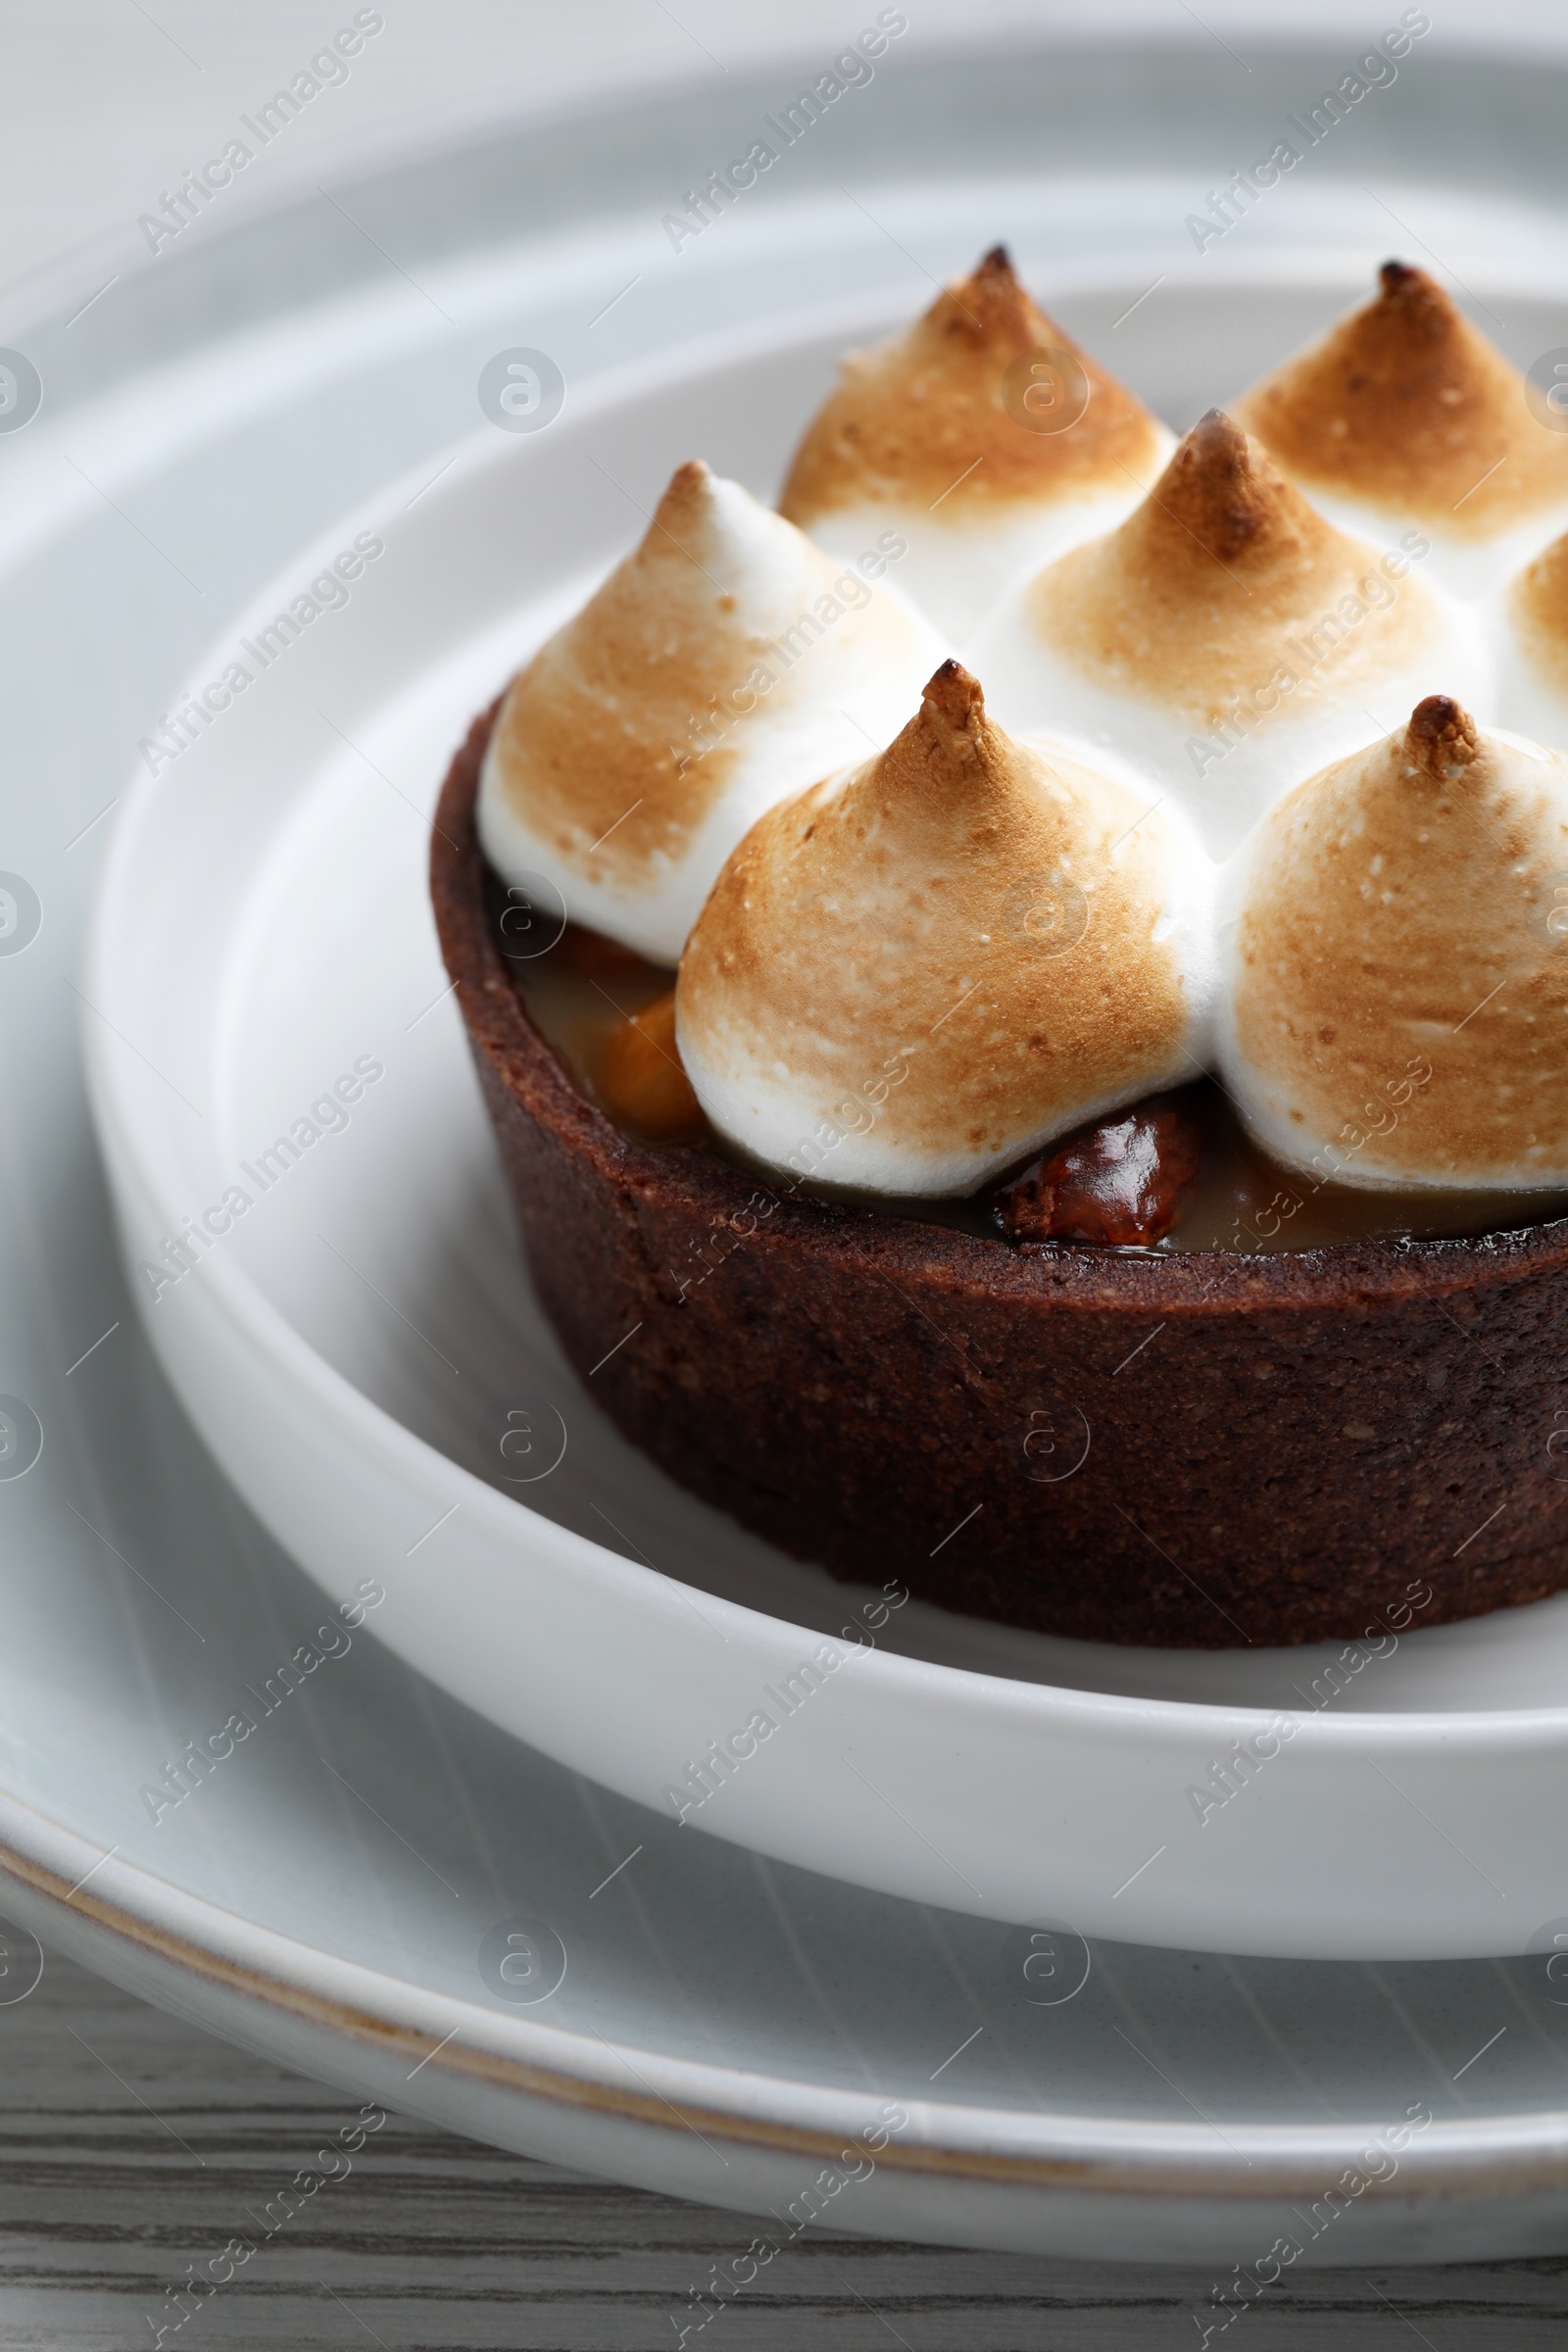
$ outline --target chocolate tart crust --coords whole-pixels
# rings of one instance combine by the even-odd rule
[[[477,718],[448,773],[431,842],[434,911],[540,1297],[572,1363],[619,1427],[672,1477],[786,1549],[859,1582],[894,1579],[942,1606],[1050,1633],[1141,1645],[1218,1647],[1352,1639],[1537,1600],[1568,1585],[1568,1413],[1557,1420],[1558,1361],[1568,1324],[1568,1219],[1479,1239],[1359,1243],[1300,1253],[1140,1255],[1081,1245],[1023,1247],[778,1191],[695,1149],[639,1146],[580,1094],[529,1017],[492,935],[474,803],[496,706]]]

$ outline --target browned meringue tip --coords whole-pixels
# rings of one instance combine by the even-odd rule
[[[1450,697],[1435,694],[1424,699],[1413,710],[1405,733],[1403,748],[1413,766],[1436,781],[1446,781],[1461,772],[1475,760],[1481,749],[1480,733],[1473,718]]]
[[[1426,372],[1435,367],[1454,371],[1458,391],[1478,382],[1479,371],[1501,370],[1512,377],[1511,364],[1466,318],[1437,279],[1421,268],[1392,258],[1378,270],[1379,289],[1370,302],[1345,319],[1330,341],[1344,338],[1344,364],[1354,379],[1346,386],[1368,404],[1362,413],[1389,429],[1405,420],[1412,385],[1427,389]]]
[[[676,466],[655,509],[651,523],[676,535],[680,525],[689,525],[696,520],[708,496],[713,478],[710,467],[702,460],[691,458]]]
[[[1370,325],[1381,311],[1391,322],[1395,320],[1435,340],[1451,333],[1460,322],[1460,313],[1437,280],[1420,268],[1393,258],[1382,265],[1379,271],[1381,292],[1360,316]]]
[[[954,730],[970,730],[984,718],[985,710],[983,693],[979,681],[956,660],[951,657],[942,662],[923,689],[922,707]]]
[[[998,349],[1017,353],[1046,346],[1077,350],[1061,328],[1040,310],[1018,277],[1006,246],[999,243],[985,254],[973,271],[946,286],[925,315],[929,322],[948,333],[959,335],[980,349]]]
[[[939,665],[924,687],[918,709],[882,753],[862,766],[858,776],[870,788],[900,797],[907,787],[929,798],[932,786],[956,788],[964,795],[1004,786],[1023,753],[988,715],[979,680],[957,661],[950,657]]]
[[[1262,449],[1225,412],[1211,408],[1182,440],[1149,498],[1148,506],[1160,511],[1217,560],[1228,564],[1275,536],[1297,537],[1298,500]]]
[[[777,511],[807,528],[832,513],[861,504],[906,500],[939,529],[988,515],[1004,518],[1081,497],[1113,496],[1124,513],[1129,494],[1147,486],[1169,444],[1164,429],[1128,389],[1109,375],[1039,308],[1017,276],[1005,246],[997,245],[964,276],[954,278],[902,333],[845,358],[837,384],[807,427],[791,463]],[[1043,421],[1024,405],[1036,381],[1034,363],[1050,359],[1062,368],[1075,389],[1068,415]]]
[[[1374,420],[1384,428],[1408,421],[1410,398],[1438,389],[1428,370],[1444,365],[1457,371],[1453,390],[1472,388],[1479,369],[1512,369],[1499,352],[1469,322],[1441,284],[1424,269],[1392,258],[1381,266],[1374,297],[1337,321],[1313,349],[1269,375],[1247,396],[1249,403],[1262,393],[1314,409],[1333,385],[1354,400],[1364,426]]]
[[[980,681],[956,660],[949,658],[938,667],[924,689],[919,710],[885,758],[900,766],[907,754],[917,756],[925,772],[943,772],[952,779],[1001,772],[1009,762],[1013,748],[1008,738],[987,716]]]
[[[1423,518],[1447,539],[1483,541],[1568,499],[1568,446],[1561,435],[1541,431],[1528,407],[1525,381],[1516,367],[1463,313],[1428,270],[1393,259],[1382,265],[1374,297],[1338,320],[1320,340],[1262,378],[1240,399],[1237,414],[1294,478],[1381,509]]]

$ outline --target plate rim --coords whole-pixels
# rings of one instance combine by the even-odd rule
[[[316,1350],[237,1260],[222,1257],[203,1268],[216,1304],[287,1382],[340,1423],[401,1449],[419,1472],[457,1481],[466,1510],[514,1529],[514,1508],[576,1551],[578,1566],[636,1602],[673,1612],[695,1589],[535,1513],[518,1497],[503,1494],[394,1418]],[[85,961],[86,996],[78,1020],[93,1123],[101,1148],[130,1164],[144,1196],[174,1215],[138,1142],[134,1099],[116,1068],[95,1006],[115,999],[121,962],[113,953],[114,911],[124,896],[122,877],[165,779],[134,763],[114,812],[88,903]],[[933,1676],[972,1704],[981,1690],[1027,1724],[1091,1717],[1129,1728],[1210,1729],[1216,1737],[1249,1736],[1289,1710],[1237,1702],[1136,1696],[1007,1677],[872,1649],[858,1664],[892,1695],[930,1697]],[[548,462],[550,444],[494,440],[482,425],[447,443],[316,533],[240,606],[186,668],[189,678],[216,673],[220,653],[277,609],[302,577],[327,564],[356,527],[376,526],[404,510],[404,493],[426,488],[437,505],[458,486],[489,471]],[[892,289],[797,306],[784,315],[693,336],[596,374],[571,404],[570,416],[587,426],[645,391],[662,390],[713,370],[852,328],[895,302]],[[1405,1749],[1418,1740],[1484,1747],[1498,1756],[1568,1742],[1568,1705],[1555,1707],[1301,1715],[1297,1737],[1335,1755],[1371,1742]],[[789,1663],[811,1629],[703,1591],[703,1600]],[[1252,270],[1233,270],[1237,281],[1273,275],[1262,257]],[[1116,255],[1100,274],[1112,282],[1129,265]],[[429,463],[451,452],[435,476]],[[1091,282],[1080,265],[1077,291]],[[132,1288],[145,1326],[148,1309]]]
[[[113,1855],[88,1864],[121,1885],[121,1900],[67,1881],[59,1863],[92,1856],[87,1838],[7,1791],[0,1790],[0,1887],[16,1886],[54,1919],[87,1922],[131,1953],[327,2034],[356,2050],[416,2057],[434,2073],[564,2109],[669,2132],[696,2128],[659,2087],[659,2078],[708,2129],[729,2143],[763,2153],[833,2157],[869,2098],[890,2097],[906,2109],[911,2132],[879,2151],[879,2169],[908,2177],[1180,2203],[1202,2197],[1243,2204],[1322,2191],[1327,2170],[1353,2163],[1386,2118],[1281,2124],[1227,2120],[1226,2127],[1030,2108],[1004,2108],[852,2089],[811,2079],[719,2066],[594,2034],[609,2062],[597,2065],[587,2034],[489,2008],[326,1951]],[[1568,2106],[1455,2119],[1432,2118],[1400,2152],[1396,2171],[1366,2185],[1384,2197],[1514,2194],[1568,2185]],[[614,2079],[616,2062],[645,2082],[642,2092]],[[224,1949],[245,1939],[255,1947],[249,1959]],[[190,1931],[197,1921],[210,1924],[205,1943]],[[562,2063],[568,2051],[589,2062],[573,2069]],[[451,2035],[466,2027],[461,2050]]]

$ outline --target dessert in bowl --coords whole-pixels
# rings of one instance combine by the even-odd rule
[[[855,366],[804,441],[778,516],[693,463],[678,469],[641,545],[478,721],[449,773],[431,851],[437,919],[545,1308],[604,1405],[670,1474],[797,1553],[1023,1627],[1141,1643],[1263,1644],[1357,1634],[1420,1591],[1424,1624],[1540,1597],[1568,1582],[1568,1512],[1549,1448],[1556,1332],[1568,1280],[1568,1110],[1556,1065],[1568,986],[1558,912],[1568,865],[1568,741],[1558,468],[1511,372],[1422,275],[1391,265],[1370,308],[1237,405],[1280,449],[1215,412],[1177,444],[1041,316],[993,254],[899,344]],[[1532,489],[1438,519],[1427,488],[1458,451]],[[1069,393],[1045,419],[1025,404],[1037,368]],[[1347,442],[1366,539],[1344,527]],[[1412,475],[1412,427],[1436,413],[1442,429]]]

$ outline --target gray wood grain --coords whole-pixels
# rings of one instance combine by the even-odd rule
[[[155,2326],[178,2320],[168,2293],[237,2233],[259,2236],[255,2218],[354,2112],[357,2103],[149,2008],[51,1954],[37,1991],[0,2014],[0,2348],[111,2352],[153,2344]],[[352,2347],[514,2347],[519,2352],[670,2351],[710,2264],[748,2242],[745,2221],[507,2155],[393,2116],[354,2159],[353,2174],[321,2190],[165,2342],[173,2347],[287,2345],[303,2352]],[[807,2234],[688,2345],[751,2352],[817,2344],[858,2352],[902,2342],[908,2352],[1134,2352],[1195,2344],[1210,2274],[874,2244],[820,2232]],[[1426,2342],[1433,2352],[1561,2352],[1568,2314],[1568,2258],[1460,2268],[1301,2275],[1223,2340],[1255,2352],[1335,2342],[1336,2352]]]

